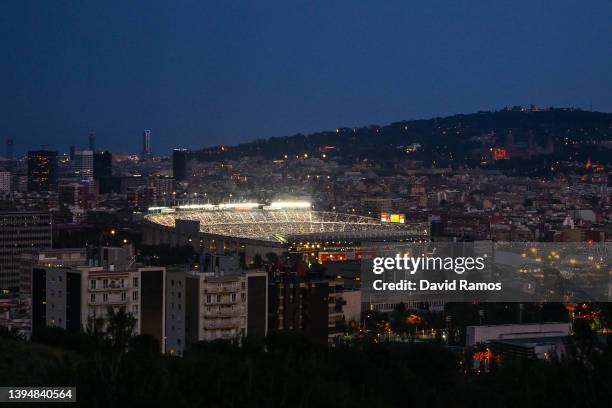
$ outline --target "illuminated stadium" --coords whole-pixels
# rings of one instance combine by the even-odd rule
[[[173,246],[182,245],[191,245],[202,250],[218,250],[221,243],[223,250],[241,250],[247,253],[262,253],[286,250],[302,252],[309,251],[321,261],[340,259],[348,259],[355,254],[355,248],[366,242],[399,242],[428,239],[426,226],[419,224],[406,224],[382,222],[378,219],[356,215],[331,212],[313,211],[309,202],[274,202],[269,205],[253,203],[242,203],[219,205],[204,204],[173,207],[153,207],[145,218],[145,243],[151,245],[168,244]],[[335,259],[333,253],[339,253]]]

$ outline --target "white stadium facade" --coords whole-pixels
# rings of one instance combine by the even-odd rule
[[[374,218],[331,212],[314,211],[309,202],[273,202],[268,205],[255,203],[211,204],[198,204],[150,208],[144,222],[144,245],[193,246],[196,251],[218,253],[237,251],[245,254],[247,261],[257,254],[292,252],[301,253],[306,261],[313,262],[337,261],[362,258],[369,245],[384,243],[411,242],[429,240],[429,230],[427,225],[420,223],[405,224],[384,222]]]

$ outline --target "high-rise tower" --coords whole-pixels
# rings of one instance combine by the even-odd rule
[[[74,167],[74,174],[78,177],[82,179],[89,179],[93,178],[94,160],[93,151],[89,150],[84,150],[75,152]]]
[[[98,180],[104,177],[112,177],[112,156],[111,152],[107,151],[100,151],[94,152],[93,159],[93,175],[94,179]]]
[[[48,150],[39,150],[35,151],[28,151],[28,191],[50,191],[55,190],[57,182],[57,152]]]
[[[147,160],[151,158],[152,151],[151,150],[151,131],[149,130],[144,130],[143,133],[143,145],[142,158],[143,160]]]
[[[187,180],[187,164],[189,152],[185,149],[174,149],[172,158],[173,166],[173,176],[175,180],[179,181],[183,181]]]

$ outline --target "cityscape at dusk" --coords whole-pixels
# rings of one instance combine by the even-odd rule
[[[156,1],[87,3],[26,1],[3,5],[0,21],[3,60],[0,141],[0,404],[55,403],[88,407],[158,406],[189,407],[482,407],[600,407],[612,405],[612,102],[611,3],[596,0],[587,8],[574,2],[437,2],[430,4],[353,2],[173,3]]]

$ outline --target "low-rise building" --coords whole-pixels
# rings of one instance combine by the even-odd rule
[[[86,266],[88,262],[85,248],[67,248],[55,249],[47,248],[49,249],[34,250],[28,251],[21,254],[20,271],[19,292],[24,295],[31,294],[31,285],[32,269],[34,266],[45,267],[51,267],[60,268],[67,267]]]
[[[489,325],[477,326],[468,326],[466,329],[466,346],[471,346],[488,343],[498,340],[521,339],[568,336],[570,332],[570,324],[565,322],[559,323],[544,323],[522,324]]]

